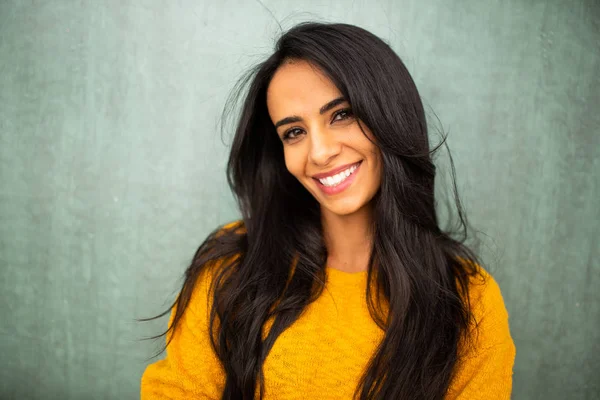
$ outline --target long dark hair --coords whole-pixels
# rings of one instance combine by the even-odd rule
[[[451,159],[454,194],[462,237],[454,238],[456,231],[440,230],[434,196],[435,167],[431,157],[445,141],[430,151],[425,112],[415,84],[403,62],[383,40],[363,29],[352,25],[308,22],[294,26],[278,39],[274,54],[251,70],[238,82],[226,104],[224,116],[231,112],[236,100],[243,97],[227,168],[228,182],[239,204],[242,218],[238,223],[214,230],[200,246],[186,272],[182,289],[174,304],[176,311],[169,330],[175,330],[190,300],[195,282],[208,266],[220,262],[212,281],[212,306],[210,320],[211,343],[226,372],[223,399],[253,399],[258,387],[261,399],[264,391],[263,363],[278,336],[296,320],[304,309],[322,293],[326,279],[327,250],[323,238],[319,205],[309,192],[286,170],[282,145],[267,112],[266,90],[275,72],[286,59],[305,60],[316,66],[328,76],[348,101],[357,120],[369,127],[382,156],[383,172],[380,189],[374,198],[373,245],[368,268],[368,280],[377,290],[366,285],[369,312],[385,334],[356,388],[355,397],[363,399],[442,399],[450,385],[463,343],[467,343],[471,317],[468,295],[469,276],[478,273],[479,259],[465,243],[467,223],[456,189],[453,164]],[[264,341],[261,332],[266,320],[273,318],[273,325]],[[389,312],[383,313],[380,300],[385,302]]]

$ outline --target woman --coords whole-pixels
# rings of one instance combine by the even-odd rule
[[[402,61],[382,40],[361,28],[344,24],[302,23],[279,38],[275,53],[248,75],[252,79],[244,101],[228,164],[228,178],[244,218],[214,231],[199,248],[185,276],[185,282],[170,317],[166,358],[148,366],[141,380],[141,398],[280,399],[509,399],[515,350],[509,331],[508,317],[498,286],[471,250],[438,227],[434,196],[435,169],[429,148],[425,115],[417,88]]]

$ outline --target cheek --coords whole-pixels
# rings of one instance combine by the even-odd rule
[[[382,171],[382,166],[383,168],[381,153],[380,149],[376,146],[369,142],[369,143],[362,142],[362,153],[366,155],[369,159],[371,168],[370,168],[372,176],[377,182],[381,179]]]
[[[379,148],[375,148],[372,150],[372,154],[375,161],[378,167],[380,167],[382,162],[381,152],[380,152]]]
[[[297,178],[299,178],[302,173],[304,169],[302,160],[297,152],[291,151],[286,149],[284,152],[285,164],[287,169],[291,174]]]
[[[376,177],[379,181],[381,179],[382,173],[382,166],[383,168],[381,154],[379,150],[380,149],[375,149],[373,156],[374,160]]]

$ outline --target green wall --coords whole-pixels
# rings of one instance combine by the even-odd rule
[[[201,241],[211,229],[239,215],[223,175],[231,133],[222,138],[217,126],[227,93],[245,68],[270,52],[279,31],[274,17],[287,28],[302,20],[313,19],[359,24],[389,41],[413,74],[429,111],[438,115],[456,163],[459,187],[472,224],[484,233],[482,251],[502,289],[517,349],[513,395],[515,399],[600,399],[600,267],[600,4],[596,1],[471,0],[323,1],[61,1],[0,1],[0,319],[0,399],[136,399],[145,360],[160,344],[138,340],[166,327],[166,319],[139,325],[133,319],[157,314],[174,298],[181,274]]]

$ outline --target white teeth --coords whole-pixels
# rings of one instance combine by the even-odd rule
[[[325,186],[326,186],[330,187],[339,185],[342,182],[353,173],[356,169],[358,165],[353,165],[353,166],[335,175],[326,178],[320,179],[318,180]]]

